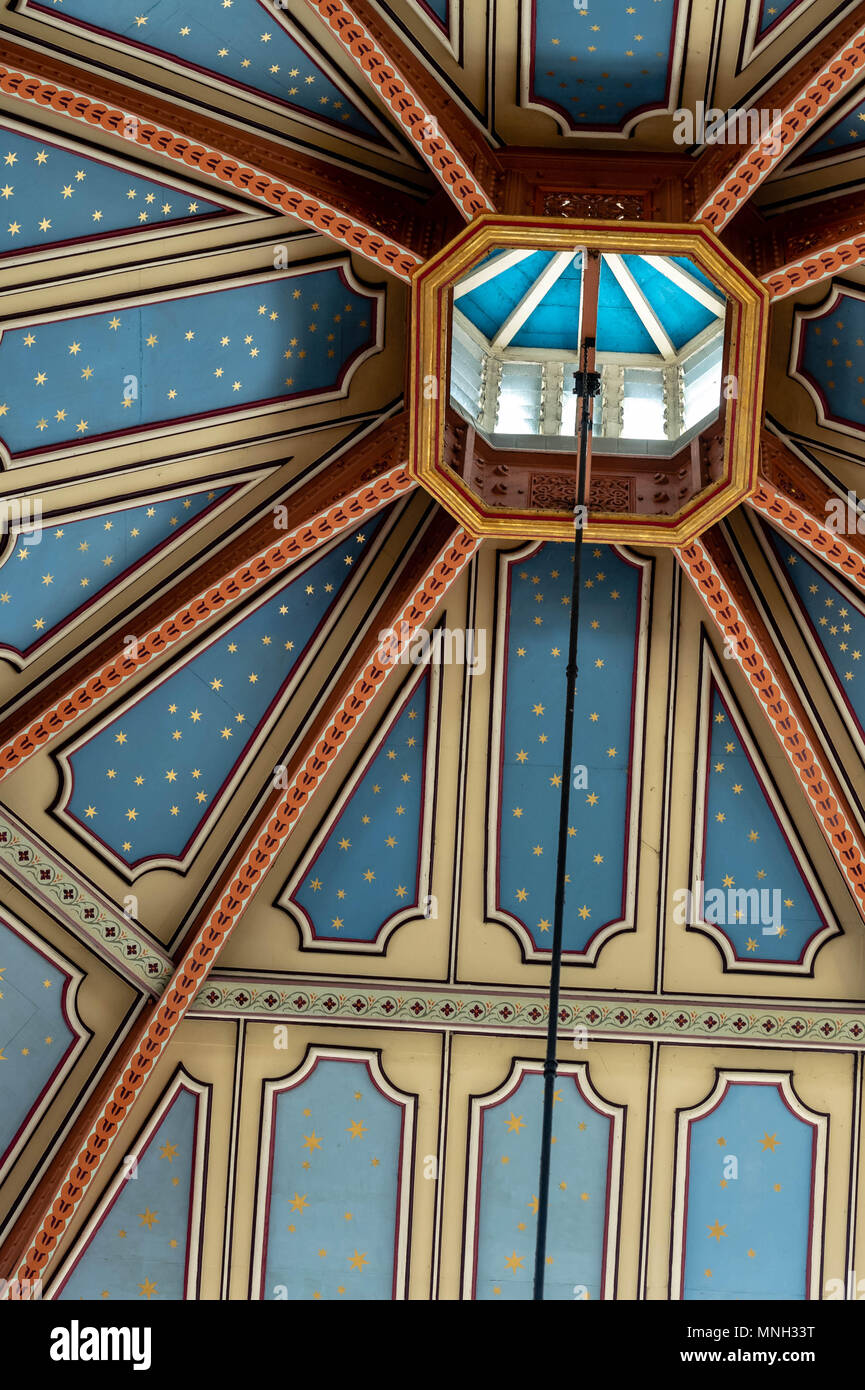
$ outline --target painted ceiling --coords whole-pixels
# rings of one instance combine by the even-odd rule
[[[564,859],[563,986],[554,1113],[546,1298],[558,1300],[814,1300],[864,1262],[863,1119],[865,868],[865,524],[856,508],[865,459],[864,4],[735,0],[699,7],[680,0],[380,0],[0,1],[0,1278],[40,1279],[47,1300],[505,1301],[531,1299],[575,543],[542,539],[528,514],[520,539],[479,538],[411,477],[410,381],[418,353],[411,273],[485,214],[575,219],[574,251],[496,249],[468,270],[454,301],[476,335],[528,355],[577,351],[583,258],[593,225],[700,222],[762,288],[770,323],[755,486],[733,513],[682,548],[586,538],[579,551],[578,665]],[[622,250],[601,261],[597,347],[606,354],[677,355],[725,321],[722,292],[690,258]],[[705,141],[698,109],[781,111],[786,139],[776,153]],[[645,459],[650,492],[669,486]]]

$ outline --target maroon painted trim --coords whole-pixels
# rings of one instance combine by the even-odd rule
[[[808,1119],[796,1113],[790,1105],[779,1082],[772,1080],[755,1079],[746,1081],[734,1081],[728,1078],[723,1091],[714,1105],[701,1116],[686,1121],[688,1130],[686,1152],[682,1236],[679,1301],[685,1301],[685,1267],[687,1247],[687,1224],[691,1169],[691,1142],[693,1125],[706,1119],[719,1108],[733,1085],[755,1085],[768,1086],[776,1090],[780,1098],[797,1123],[808,1125],[812,1131],[811,1164],[811,1178],[809,1196],[808,1231],[805,1276],[805,1301],[810,1301],[810,1295],[816,1172],[816,1149],[818,1129],[817,1121]],[[680,1109],[676,1115],[683,1114]],[[792,1075],[789,1081],[792,1087]]]
[[[27,1129],[46,1095],[55,1084],[61,1072],[65,1069],[71,1054],[77,1047],[92,1040],[94,1033],[78,1018],[79,1028],[75,1027],[68,1008],[68,996],[73,977],[47,953],[12,926],[7,917],[3,916],[0,920],[0,924],[19,938],[29,948],[37,952],[47,963],[50,968],[59,972],[64,978],[61,994],[61,1013],[65,1024],[71,1035],[70,1040],[5,1149],[0,1155],[0,1172],[2,1172],[8,1156]]]
[[[365,946],[377,943],[394,918],[409,909],[419,907],[419,890],[422,865],[423,833],[430,731],[431,685],[428,668],[412,682],[384,728],[373,740],[373,744],[378,743],[369,764],[351,794],[341,806],[337,801],[334,814],[325,824],[324,840],[304,873],[303,878],[314,871],[316,864],[326,848],[339,820],[345,815],[363,785],[372,763],[388,742],[394,727],[425,681],[424,701],[425,709],[425,737],[422,752],[420,802],[420,823],[418,828],[417,857],[415,876],[414,900],[410,902],[401,901],[400,906],[383,921],[372,938],[353,936],[318,936],[312,917],[295,896],[300,887],[300,883],[288,900],[308,922],[316,945],[326,949],[333,941],[355,941]]]
[[[135,1157],[136,1168],[157,1136],[182,1092],[192,1095],[195,1102],[193,1124],[189,1195],[187,1205],[187,1236],[184,1263],[183,1286],[185,1300],[189,1277],[189,1265],[192,1228],[192,1202],[194,1191],[198,1139],[200,1094],[182,1082],[156,1124],[152,1133],[140,1151]],[[101,1229],[125,1189],[125,1183],[119,1183],[116,1191],[62,1280],[51,1292],[52,1301],[57,1300],[77,1267]],[[204,1194],[202,1190],[202,1217],[204,1206]]]
[[[173,543],[177,537],[189,532],[190,528],[203,521],[216,507],[225,505],[231,501],[245,484],[246,480],[239,480],[228,488],[226,494],[220,498],[215,497],[198,515],[189,519],[180,529],[170,532],[152,549],[136,560],[131,562],[104,587],[56,622],[52,628],[38,636],[34,642],[22,650],[0,640],[0,655],[5,651],[13,652],[21,658],[28,658],[66,626],[71,624],[86,610],[105,599],[131,574],[145,564],[151,564],[166,547]],[[75,521],[91,519],[96,516],[107,515],[115,516],[135,509],[144,504],[131,500],[127,505],[103,512],[97,511],[76,517]],[[0,573],[16,549],[20,537],[16,537],[14,545],[6,547],[7,554],[0,554]],[[213,484],[206,483],[199,487],[189,490],[189,495],[198,495]],[[175,500],[151,494],[157,502]],[[178,500],[183,493],[177,493]],[[75,524],[71,521],[63,524]]]
[[[537,17],[538,0],[532,0],[529,72],[529,99],[532,103],[560,113],[571,131],[578,133],[598,131],[609,134],[622,134],[626,126],[643,113],[654,112],[660,114],[669,106],[672,87],[673,53],[677,32],[679,0],[673,0],[673,11],[671,19],[670,42],[667,58],[667,68],[663,102],[654,101],[630,108],[618,125],[596,123],[573,125],[571,113],[557,103],[538,94],[535,88]]]
[[[619,918],[612,918],[596,927],[580,951],[563,949],[562,957],[578,963],[586,957],[597,935],[611,925],[622,920],[625,912],[630,851],[633,786],[633,766],[635,747],[635,722],[639,649],[642,622],[644,565],[632,561],[620,553],[618,543],[597,542],[615,551],[619,560],[638,572],[637,607],[633,654],[626,793],[627,816],[624,831],[621,908]],[[503,905],[501,898],[500,866],[502,859],[501,839],[504,762],[505,713],[507,706],[507,676],[513,566],[535,559],[545,545],[570,544],[566,541],[541,541],[536,550],[520,559],[507,558],[507,603],[504,633],[504,657],[502,675],[502,717],[499,756],[498,817],[496,835],[496,895],[494,908],[516,919],[523,926],[535,950],[550,954],[550,950],[536,940],[535,933],[517,912]]]
[[[802,882],[812,902],[819,925],[804,943],[798,958],[780,957],[769,960],[768,967],[784,964],[802,964],[812,941],[830,925],[823,916],[800,865],[798,857],[777,815],[773,802],[763,778],[754,763],[741,732],[740,725],[734,717],[714,675],[710,673],[710,682],[707,709],[711,717],[713,693],[717,694],[760,789],[764,796],[768,808],[785,843]],[[709,751],[711,746],[712,724],[710,717],[706,730],[706,766],[703,802],[703,836],[700,861],[702,882],[705,870],[708,827],[707,812],[711,772]],[[736,961],[752,963],[758,958],[751,956],[741,956],[735,943],[721,924],[706,922],[702,915],[703,905],[702,900],[698,909],[701,924],[719,931],[727,941]],[[685,928],[705,934],[697,923],[687,923]]]
[[[69,808],[75,792],[75,774],[72,758],[77,749],[67,754],[68,743],[62,750],[69,777],[67,789],[61,788],[49,811],[69,822],[72,833],[81,839],[79,832],[85,831],[84,843],[101,845],[109,865],[127,873],[156,859],[167,862],[162,867],[183,872],[182,863],[202,833],[230,783],[244,763],[260,751],[262,733],[277,708],[302,674],[300,668],[324,629],[332,623],[338,594],[326,610],[298,656],[290,673],[285,677],[209,803],[207,810],[178,854],[149,854],[128,863],[86,823],[82,822]],[[153,685],[143,691],[130,702],[130,708],[140,704],[186,667],[190,661],[213,647],[241,622],[304,577],[316,562],[338,546],[341,538],[337,536],[330,545],[313,551],[307,558],[309,562],[293,575],[290,569],[283,574],[284,582],[276,584],[255,602],[246,605],[199,647],[176,660],[168,671]],[[82,747],[99,735],[95,732],[77,746]],[[123,712],[119,710],[104,727],[116,720]]]
[[[302,392],[287,391],[276,396],[263,398],[178,417],[167,417],[146,422],[124,429],[88,435],[85,442],[89,444],[116,439],[126,440],[142,434],[156,435],[173,432],[179,427],[201,420],[211,420],[251,412],[274,404],[291,408],[324,395],[330,396],[340,391],[356,360],[376,347],[379,310],[384,291],[377,293],[373,287],[364,287],[359,291],[350,285],[345,275],[344,265],[325,262],[297,268],[296,276],[335,270],[347,291],[369,302],[369,331],[366,341],[358,346],[342,363],[336,377],[332,383]],[[244,285],[219,284],[209,288],[189,288],[185,294],[162,298],[145,298],[144,302],[120,307],[113,301],[107,301],[98,310],[43,320],[46,325],[101,317],[109,312],[136,312],[159,305],[227,291],[234,288],[249,288],[254,284],[277,283],[280,275],[270,275],[258,280],[254,278]],[[45,454],[62,454],[81,445],[83,437],[14,452],[0,433],[11,460],[36,459]],[[8,331],[0,323],[0,347],[3,332]],[[25,319],[15,328],[27,326],[29,320]]]
[[[480,1118],[478,1133],[474,1219],[474,1239],[472,1253],[472,1280],[471,1297],[474,1302],[477,1296],[477,1281],[484,1138],[484,1131],[487,1114],[510,1100],[519,1091],[526,1075],[543,1075],[543,1066],[535,1062],[531,1066],[523,1068],[516,1083],[497,1102],[479,1106]],[[569,1076],[573,1081],[580,1099],[607,1122],[609,1129],[607,1155],[604,1226],[602,1240],[602,1257],[600,1279],[600,1297],[603,1301],[607,1277],[609,1258],[609,1231],[612,1188],[612,1165],[615,1117],[605,1113],[585,1094],[580,1086],[580,1076],[578,1072],[565,1073],[559,1072],[559,1079]],[[625,1115],[624,1107],[616,1107],[619,1111],[624,1124]],[[621,1193],[622,1179],[622,1170],[620,1166],[619,1189]]]
[[[261,1270],[258,1293],[259,1300],[263,1300],[268,1256],[268,1241],[270,1222],[276,1129],[275,1119],[279,1098],[291,1090],[302,1086],[311,1079],[320,1062],[332,1061],[363,1065],[373,1086],[391,1106],[396,1105],[400,1110],[400,1128],[396,1166],[397,1178],[394,1214],[394,1244],[391,1299],[397,1301],[398,1256],[403,1197],[402,1178],[406,1133],[406,1113],[408,1102],[417,1096],[407,1096],[405,1101],[396,1100],[380,1087],[372,1070],[369,1057],[354,1057],[345,1052],[327,1050],[326,1054],[320,1050],[311,1068],[303,1077],[292,1080],[285,1078],[287,1084],[272,1088],[270,1094],[270,1143],[268,1151],[267,1176],[265,1192],[264,1224],[262,1229]],[[405,1288],[408,1288],[409,1249],[407,1243],[405,1269]],[[308,1055],[308,1049],[295,1071],[302,1067]],[[410,1201],[407,1219],[407,1232],[410,1224]],[[381,1053],[378,1049],[376,1053],[381,1068]]]

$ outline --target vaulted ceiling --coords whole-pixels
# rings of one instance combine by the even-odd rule
[[[482,541],[414,480],[409,422],[413,271],[483,214],[704,225],[762,287],[770,317],[758,479],[736,514],[678,551],[585,542],[578,728],[592,732],[588,792],[575,795],[566,867],[580,890],[563,939],[569,989],[720,992],[779,994],[781,1011],[810,987],[820,1002],[855,995],[865,908],[864,781],[865,539],[827,526],[827,507],[861,486],[865,421],[865,5],[818,0],[470,0],[0,0],[0,700],[0,1276],[44,1277],[52,1297],[178,1297],[260,1296],[264,1279],[311,1298],[318,1247],[339,1246],[348,1280],[379,1260],[363,1298],[405,1296],[409,1223],[403,1207],[382,1227],[374,1217],[403,1177],[415,1099],[363,1041],[367,1015],[384,1037],[397,1019],[493,1032],[499,988],[520,999],[522,1037],[540,1037],[552,915],[572,543]],[[667,765],[677,708],[676,781],[700,807],[678,823],[682,874],[785,884],[784,931],[759,943],[737,923],[706,928],[673,962],[642,937],[626,962],[622,949],[662,890],[644,850],[671,833]],[[600,350],[675,353],[718,319],[710,283],[687,259],[631,256],[604,260]],[[331,1213],[296,1258],[283,1221],[267,1248],[265,1202],[304,1202],[286,1138],[308,1123],[306,1106],[336,1115],[350,1145],[375,1124],[381,1146],[356,1181],[364,1241]],[[537,250],[461,297],[460,310],[492,343],[554,256]],[[515,347],[562,346],[581,303],[574,261],[546,284],[509,337]],[[386,634],[408,639],[442,626],[485,633],[476,696],[464,666],[393,661]],[[262,1076],[253,1101],[242,1095],[241,1032],[303,1018],[319,1029],[285,1087],[266,1040],[249,1047]],[[447,1272],[452,1288],[489,1296],[501,1264],[491,1231],[512,1215],[502,1182],[490,1176],[476,1270]],[[747,108],[771,112],[776,146],[705,141],[704,115]],[[224,1217],[242,1166],[248,1250],[235,1269]],[[618,1121],[577,1084],[569,1102],[607,1145]],[[138,1206],[161,1220],[166,1246],[152,1262]],[[621,284],[635,280],[664,336],[650,333]],[[329,1151],[322,1191],[341,1191],[353,1171]],[[123,1183],[122,1152],[141,1164],[134,1203]],[[209,1227],[217,1173],[234,1173]],[[502,1157],[475,1137],[477,1171]],[[682,1035],[661,1012],[639,1026]],[[428,1237],[443,1249],[438,1207]],[[218,1054],[226,1091],[207,1069]]]

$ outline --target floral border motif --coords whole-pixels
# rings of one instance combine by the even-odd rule
[[[49,847],[38,839],[5,808],[0,813],[0,866],[8,877],[17,882],[30,897],[44,902],[53,916],[58,917],[73,934],[86,940],[96,953],[152,995],[160,994],[170,979],[174,967],[170,957],[144,936],[134,921],[94,894],[60,863]]]
[[[197,992],[189,1011],[197,1016],[273,1018],[279,1020],[358,1021],[405,1026],[411,1025],[463,1031],[500,1033],[517,1030],[544,1036],[548,1018],[548,1000],[545,994],[532,992],[500,994],[444,985],[397,988],[364,982],[352,991],[344,978],[331,990],[326,979],[318,989],[310,989],[308,977],[296,983],[213,978]],[[566,991],[560,1002],[559,1019],[563,1034],[580,1025],[595,1035],[714,1039],[733,1042],[754,1040],[865,1049],[865,1009],[851,1009],[848,1014],[813,1008],[806,1010],[757,1002],[743,1006],[725,1001],[717,1007],[705,1001],[667,999],[659,995],[640,1002],[617,997],[581,999]]]

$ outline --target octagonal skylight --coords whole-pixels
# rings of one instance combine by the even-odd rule
[[[596,335],[596,362],[603,388],[595,403],[593,450],[598,453],[642,450],[663,455],[679,448],[719,415],[726,299],[696,265],[684,256],[603,253],[601,258]],[[511,447],[538,447],[532,437],[544,434],[553,448],[568,447],[576,430],[576,401],[572,389],[578,350],[584,251],[513,249],[488,252],[454,287],[450,394],[453,405],[492,441]]]

